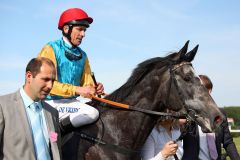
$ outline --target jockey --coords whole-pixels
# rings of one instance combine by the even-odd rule
[[[78,96],[89,97],[95,94],[102,94],[104,90],[103,84],[99,83],[95,84],[91,75],[91,71],[87,55],[79,46],[85,36],[85,33],[87,29],[94,20],[90,17],[89,17],[87,13],[81,9],[77,8],[71,8],[66,10],[61,14],[58,25],[58,29],[62,31],[63,36],[61,39],[47,43],[40,52],[38,56],[41,57],[46,57],[52,60],[54,63],[57,71],[56,80],[51,91],[49,96],[47,98],[46,102],[53,106],[57,108],[59,112],[60,123],[61,127],[69,129],[73,127],[79,127],[93,122],[98,119],[99,113],[96,109],[84,103],[80,102],[77,98]]]

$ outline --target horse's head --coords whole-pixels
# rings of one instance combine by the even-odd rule
[[[197,52],[198,46],[189,52],[187,52],[189,42],[187,42],[182,49],[178,52],[173,53],[165,57],[158,57],[147,60],[139,64],[126,83],[106,98],[110,99],[137,107],[157,111],[162,111],[167,108],[187,114],[189,119],[196,121],[202,128],[203,132],[212,132],[221,122],[224,116],[222,114],[206,88],[201,84],[198,75],[196,75],[192,66],[191,62],[194,58]]]
[[[218,108],[218,107],[214,101],[206,88],[201,84],[200,79],[195,73],[191,63],[197,52],[198,44],[194,49],[187,53],[188,46],[189,40],[179,52],[172,55],[171,61],[169,61],[169,71],[170,72],[166,73],[168,78],[169,94],[166,98],[165,104],[169,106],[170,108],[181,111],[187,114],[189,119],[193,120],[201,126],[203,132],[211,132],[215,130],[221,123],[224,117]]]

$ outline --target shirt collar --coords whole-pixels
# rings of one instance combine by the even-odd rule
[[[62,42],[65,48],[69,49],[71,51],[75,51],[74,54],[75,54],[79,52],[80,53],[82,51],[80,47],[79,46],[73,47],[72,48],[72,44],[68,41],[66,37],[62,37]]]
[[[66,37],[62,37],[63,40],[66,46],[70,48],[72,47],[72,44],[68,41]]]
[[[26,93],[23,88],[24,87],[20,88],[20,92],[21,96],[23,99],[24,104],[26,108],[28,107],[33,103],[35,102],[26,94]],[[34,103],[38,103],[37,104],[41,109],[42,107],[42,106],[40,102],[40,101]]]

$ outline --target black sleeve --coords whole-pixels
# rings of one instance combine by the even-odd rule
[[[230,132],[228,125],[227,119],[225,119],[222,124],[221,126],[222,128],[223,136],[223,140],[222,142],[223,146],[226,151],[226,152],[231,159],[232,160],[240,160],[240,157],[237,150],[235,143],[234,144],[233,139]],[[224,115],[226,115],[225,112],[221,110],[222,111]]]

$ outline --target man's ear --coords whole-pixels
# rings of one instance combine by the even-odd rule
[[[25,74],[25,78],[26,82],[30,82],[30,81],[32,77],[32,73],[29,71],[28,70]]]
[[[67,34],[69,30],[69,26],[68,25],[64,25],[63,27],[63,31],[66,35]]]

